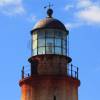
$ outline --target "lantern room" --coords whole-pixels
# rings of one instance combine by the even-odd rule
[[[67,31],[63,23],[56,19],[52,17],[53,11],[52,9],[48,9],[47,14],[48,16],[44,19],[41,20],[37,23],[36,24],[32,31],[31,30],[32,42],[32,56],[44,54],[55,54],[62,55],[66,56],[67,54],[67,41],[68,29]]]

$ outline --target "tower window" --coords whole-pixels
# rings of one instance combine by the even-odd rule
[[[33,49],[33,55],[37,55],[37,49]]]
[[[45,46],[45,39],[38,39],[38,47]]]
[[[61,48],[61,39],[55,39],[55,46],[60,46]]]
[[[34,40],[33,43],[33,49],[37,48],[37,40]]]
[[[50,39],[51,38],[47,38],[46,41],[46,46],[50,46],[50,47],[54,46],[54,42],[52,38]]]
[[[45,47],[39,47],[38,50],[38,54],[45,54]]]
[[[63,45],[64,50],[66,48],[66,44],[67,45],[65,40],[61,41],[64,43],[62,43]]]
[[[61,47],[55,47],[55,54],[61,54]]]
[[[46,46],[46,54],[54,54],[54,47],[52,46],[53,47],[48,46],[47,48]]]
[[[37,40],[37,33],[35,32],[33,36],[33,40]]]
[[[66,55],[67,49],[66,51],[67,48],[66,33],[62,31],[58,30],[50,29],[46,30],[41,30],[34,32],[32,38],[33,38],[32,41],[33,39],[32,44],[32,50],[33,54],[31,55],[46,54],[53,54]]]
[[[50,31],[51,32],[47,31],[46,32],[46,38],[53,38],[54,36],[54,32]]]
[[[43,32],[39,32],[38,35],[38,39],[43,38],[45,38],[45,33]]]
[[[60,32],[56,32],[55,34],[55,38],[62,38],[62,33]]]

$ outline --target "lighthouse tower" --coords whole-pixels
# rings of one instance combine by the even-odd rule
[[[30,67],[30,72],[26,77],[25,73],[25,69],[23,66],[22,73],[22,78],[19,82],[20,88],[21,86],[21,91],[22,95],[21,96],[21,100],[78,100],[78,87],[80,86],[80,82],[78,78],[78,68],[73,66],[71,63],[72,59],[68,56],[68,48],[67,38],[69,34],[69,32],[65,27],[63,23],[56,19],[52,17],[53,13],[53,10],[50,8],[48,8],[47,13],[47,17],[39,21],[34,27],[31,32],[32,44],[32,54],[30,58],[28,60],[31,66]]]

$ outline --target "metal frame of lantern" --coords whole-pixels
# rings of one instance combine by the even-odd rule
[[[32,38],[32,56],[39,55],[40,54],[57,54],[66,56],[67,54],[67,38],[68,32],[62,31],[64,30],[56,29],[41,29],[37,31],[37,30],[31,32]],[[48,46],[47,44],[47,40],[53,41],[52,42],[53,45],[52,46]],[[51,47],[52,51],[53,52],[47,52],[47,47]],[[43,49],[44,52],[42,53],[41,50],[39,54],[39,48],[42,49],[43,47],[44,51]],[[37,37],[35,40],[34,38],[35,34],[34,36],[35,33],[36,31]],[[33,53],[36,48],[36,53],[35,51],[36,54]],[[38,47],[34,47],[35,43],[36,41],[36,46]],[[42,34],[42,37],[38,36]],[[39,44],[41,43],[43,42],[43,44],[41,45]],[[58,44],[60,45],[57,45],[57,43],[58,41],[59,43]],[[59,35],[57,38],[57,33]],[[43,33],[40,33],[41,30]],[[58,51],[57,53],[57,49],[59,49]],[[51,34],[53,36],[50,36]],[[47,36],[48,34],[49,36]],[[40,42],[39,41],[40,39]]]

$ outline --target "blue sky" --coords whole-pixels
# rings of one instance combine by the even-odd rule
[[[81,85],[79,89],[79,100],[98,100],[100,97],[99,93],[100,89],[100,77],[99,79],[100,73],[100,32],[100,1],[98,0],[0,0],[0,53],[0,99],[5,100],[20,100],[21,92],[18,83],[21,77],[21,69],[23,65],[27,66],[30,64],[26,61],[30,56],[31,52],[29,44],[30,44],[30,31],[37,21],[45,17],[46,17],[46,11],[43,7],[49,3],[53,4],[54,13],[53,16],[63,22],[69,30],[70,32],[70,58],[71,56],[73,60],[72,62],[73,64],[79,67],[79,76],[81,81]]]

